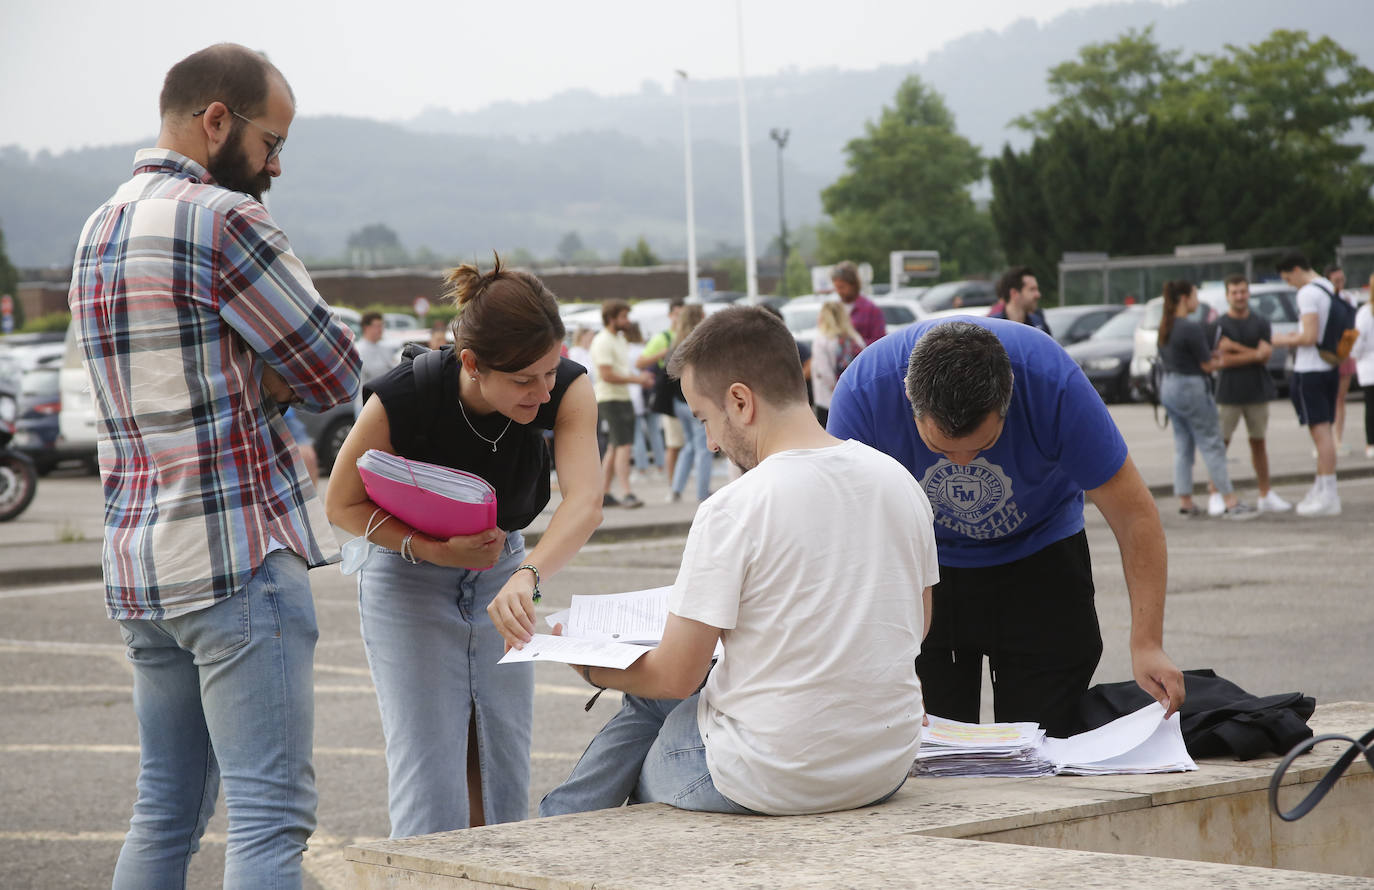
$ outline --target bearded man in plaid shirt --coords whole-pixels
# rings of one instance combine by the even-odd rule
[[[282,414],[283,402],[318,411],[351,401],[358,388],[359,361],[350,331],[335,321],[260,198],[281,171],[280,153],[295,112],[294,96],[280,72],[261,55],[235,44],[218,44],[189,56],[169,70],[160,99],[161,129],[156,147],[136,153],[133,177],[88,219],[78,243],[69,302],[99,415],[98,452],[105,500],[104,571],[108,614],[119,622],[133,672],[141,755],[137,801],[112,882],[115,888],[181,887],[223,780],[229,820],[224,887],[300,887],[302,853],[315,825],[316,794],[313,770],[313,656],[317,629],[306,569],[337,559],[332,533]]]

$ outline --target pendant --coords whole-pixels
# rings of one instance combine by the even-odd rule
[[[497,444],[493,441],[491,450],[494,454],[497,450]]]

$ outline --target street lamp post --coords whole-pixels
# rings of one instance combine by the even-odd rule
[[[687,248],[688,273],[689,279],[688,296],[694,299],[699,295],[695,241],[691,136],[688,106],[688,72],[677,68],[676,73],[681,80],[685,166]]]
[[[788,296],[786,278],[789,253],[788,236],[785,218],[784,194],[783,151],[787,144],[791,131],[787,129],[772,128],[769,135],[778,146],[778,188],[781,266],[779,285],[779,293],[783,296]]]
[[[758,290],[753,218],[751,173],[749,149],[745,71],[742,0],[737,0],[737,30],[739,50],[738,104],[739,108],[741,165],[745,239],[746,287],[747,296],[751,301],[757,298]]]

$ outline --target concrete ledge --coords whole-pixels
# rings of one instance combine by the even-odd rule
[[[648,805],[353,846],[346,851],[354,888],[527,888],[531,890],[605,890],[609,888],[829,887],[904,888],[931,882],[943,887],[1061,888],[1067,886],[1129,888],[1374,888],[1374,845],[1369,844],[1368,814],[1374,810],[1374,776],[1362,760],[1313,814],[1298,823],[1284,823],[1267,810],[1267,785],[1278,758],[1241,763],[1231,760],[1201,762],[1199,773],[1028,779],[911,779],[893,799],[875,808],[803,817],[747,817],[688,813],[661,805]],[[1315,732],[1356,735],[1374,725],[1374,703],[1342,703],[1320,707],[1311,722]],[[1290,807],[1342,752],[1338,746],[1324,745],[1287,774],[1281,803]]]

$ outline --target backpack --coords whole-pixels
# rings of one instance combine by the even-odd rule
[[[1143,400],[1148,402],[1152,407],[1156,424],[1161,429],[1167,428],[1169,420],[1166,412],[1161,422],[1160,405],[1160,395],[1164,373],[1163,360],[1157,352],[1151,359],[1149,368],[1145,376],[1138,385],[1139,394]]]
[[[1350,355],[1358,335],[1355,325],[1356,309],[1332,291],[1314,282],[1316,286],[1330,297],[1331,303],[1325,328],[1316,344],[1319,356],[1329,365],[1338,366]]]
[[[446,351],[452,352],[453,346],[445,346],[435,351],[420,343],[408,343],[400,350],[401,362],[411,361],[416,390],[420,400],[420,420],[414,431],[415,450],[419,454],[431,454],[429,449],[436,419],[443,413],[443,389],[441,373]],[[370,394],[370,390],[364,386],[364,399]]]

